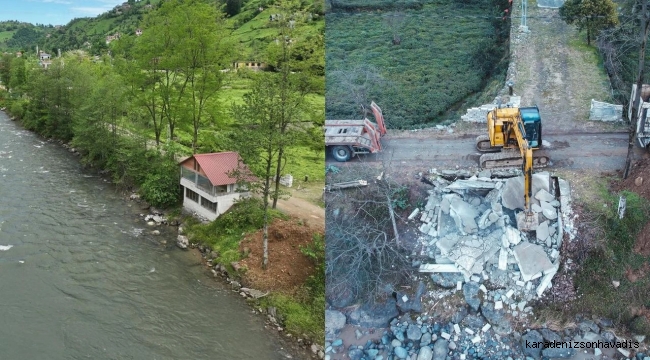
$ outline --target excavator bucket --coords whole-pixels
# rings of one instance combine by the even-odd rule
[[[538,214],[531,211],[527,212],[523,211],[516,214],[516,218],[517,226],[518,230],[523,231],[535,231],[539,225]]]

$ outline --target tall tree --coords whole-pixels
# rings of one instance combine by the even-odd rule
[[[579,31],[587,30],[587,44],[590,45],[592,37],[595,37],[600,30],[617,25],[618,21],[615,3],[611,0],[567,0],[560,8],[559,13],[561,18],[569,24],[578,26]]]
[[[297,41],[296,30],[305,20],[308,16],[301,9],[301,3],[294,0],[280,0],[276,5],[276,10],[279,14],[277,23],[278,35],[278,41],[269,48],[269,61],[278,72],[270,81],[277,90],[279,96],[277,125],[278,137],[278,155],[276,159],[275,174],[275,185],[273,193],[273,202],[272,207],[276,208],[278,199],[280,195],[280,177],[287,160],[287,151],[291,146],[295,146],[300,136],[305,133],[309,121],[304,120],[307,110],[306,96],[312,89],[307,72],[293,72],[296,70],[295,45]]]
[[[261,179],[261,183],[251,185],[251,191],[261,194],[263,201],[264,218],[263,233],[263,261],[262,266],[265,270],[268,265],[268,233],[269,211],[269,197],[272,193],[271,180],[275,173],[275,165],[279,155],[279,149],[280,135],[278,129],[280,114],[278,90],[273,86],[269,86],[269,82],[272,78],[272,74],[261,74],[256,76],[250,92],[244,95],[244,105],[232,105],[233,115],[240,127],[233,134],[234,143],[246,164],[248,164],[255,175]]]

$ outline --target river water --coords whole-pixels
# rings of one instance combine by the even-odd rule
[[[84,170],[77,159],[60,146],[46,142],[11,121],[0,111],[0,359],[247,359],[283,359],[288,357],[275,338],[263,328],[264,324],[237,295],[205,275],[205,269],[192,253],[175,248],[175,228],[164,228],[160,236],[149,235],[151,229],[139,218],[137,205],[123,200],[110,184]],[[164,239],[169,245],[160,245]]]

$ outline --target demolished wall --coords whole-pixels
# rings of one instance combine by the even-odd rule
[[[545,290],[552,286],[552,280],[559,267],[560,249],[566,230],[572,236],[570,209],[570,190],[568,182],[558,178],[557,186],[548,172],[534,173],[531,210],[538,218],[539,226],[533,231],[519,231],[516,227],[515,214],[523,210],[524,205],[523,188],[523,176],[516,176],[505,179],[492,178],[490,171],[483,171],[467,180],[446,181],[441,173],[432,174],[428,181],[435,186],[429,193],[424,210],[413,213],[411,218],[421,221],[419,228],[421,248],[420,255],[428,260],[420,266],[420,273],[430,273],[435,283],[446,280],[454,280],[458,289],[465,283],[480,283],[486,299],[497,308],[507,306],[530,310],[525,303],[542,296]],[[556,198],[556,189],[563,195]],[[494,290],[487,290],[486,283]]]

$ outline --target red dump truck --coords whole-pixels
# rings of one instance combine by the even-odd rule
[[[357,154],[377,153],[382,150],[381,137],[386,134],[386,127],[381,109],[372,101],[371,109],[377,122],[374,123],[366,118],[362,120],[325,120],[325,141],[326,149],[330,151],[335,160],[342,162],[347,161]]]

